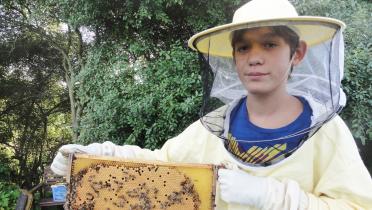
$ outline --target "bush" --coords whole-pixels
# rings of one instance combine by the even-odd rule
[[[160,51],[157,59],[153,59],[145,62],[141,57],[133,64],[129,64],[127,55],[120,47],[105,45],[97,47],[88,57],[88,61],[86,67],[79,76],[80,85],[78,93],[81,103],[86,104],[81,121],[79,143],[88,143],[109,140],[119,144],[133,144],[152,149],[159,147],[167,140],[180,132],[193,121],[197,119],[201,100],[201,86],[198,63],[196,54],[184,48],[181,43],[175,43],[169,50]]]
[[[0,210],[11,210],[15,209],[16,204],[19,194],[20,196],[20,191],[18,187],[14,184],[6,182],[0,182]]]

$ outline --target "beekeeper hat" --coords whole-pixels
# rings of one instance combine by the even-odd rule
[[[232,23],[227,24],[211,28],[196,34],[189,39],[188,43],[189,47],[202,53],[217,56],[232,57],[231,36],[231,32],[239,29],[259,27],[270,26],[276,26],[283,25],[287,26],[293,30],[299,35],[300,39],[306,42],[308,46],[316,45],[332,38],[339,29],[343,30],[345,28],[345,24],[341,21],[336,19],[323,17],[311,16],[299,16],[296,10],[288,0],[252,0],[235,11]]]

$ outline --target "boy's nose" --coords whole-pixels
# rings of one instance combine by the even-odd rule
[[[247,57],[249,66],[254,66],[263,64],[264,61],[263,56],[263,50],[256,46],[251,48],[248,56]]]
[[[258,60],[250,60],[249,62],[249,66],[253,66],[262,65],[263,64],[262,61],[257,59]]]

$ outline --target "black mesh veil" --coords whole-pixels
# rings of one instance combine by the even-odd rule
[[[226,105],[220,99],[215,97],[211,97],[211,93],[213,85],[214,80],[216,75],[209,64],[209,57],[199,53],[199,59],[203,84],[203,95],[202,106],[199,113],[201,121],[206,128],[211,132],[217,136],[222,137],[224,129],[223,125],[223,121],[226,115],[226,109],[222,108]],[[213,116],[207,114],[213,112]],[[221,112],[216,111],[220,110]]]

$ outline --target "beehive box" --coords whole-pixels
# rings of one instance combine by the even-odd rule
[[[102,157],[80,154],[70,155],[70,162],[71,170],[68,179],[69,183],[68,188],[67,202],[65,206],[68,209],[97,209],[101,210],[128,209],[148,210],[153,209],[182,210],[180,209],[195,210],[205,210],[214,209],[216,169],[214,165],[186,164],[175,164],[159,162],[152,162],[127,160],[110,157]]]

